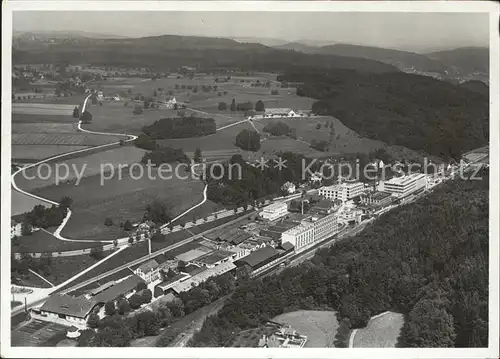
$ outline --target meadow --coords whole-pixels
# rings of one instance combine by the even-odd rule
[[[66,145],[19,145],[13,144],[11,147],[11,154],[12,160],[25,163],[30,162],[34,162],[54,156],[70,152],[84,149],[90,146]]]
[[[19,192],[12,189],[11,192],[11,216],[22,214],[32,210],[35,205],[39,205],[50,206],[50,204],[44,201],[39,200]]]
[[[99,245],[99,243],[87,242],[76,242],[62,241],[53,236],[49,231],[51,230],[55,230],[55,228],[49,229],[46,231],[41,229],[35,232],[30,235],[17,237],[17,240],[11,241],[11,248],[13,253],[61,252],[93,247]]]
[[[147,205],[156,200],[164,202],[168,211],[172,217],[200,202],[202,198],[203,184],[200,180],[193,179],[186,173],[180,175],[188,177],[185,181],[172,175],[172,179],[163,180],[157,177],[156,169],[152,169],[152,178],[156,175],[157,179],[150,179],[144,169],[144,176],[139,177],[140,168],[135,168],[131,174],[128,170],[122,171],[122,179],[117,172],[112,179],[101,181],[101,175],[88,176],[82,179],[78,187],[71,183],[66,183],[35,189],[33,193],[43,197],[58,201],[62,196],[70,196],[74,201],[72,207],[73,214],[62,231],[62,235],[70,238],[81,239],[96,239],[107,240],[125,236],[119,224],[128,220],[135,222],[140,220],[143,216]],[[113,222],[113,226],[104,226],[104,220],[109,217]]]
[[[12,113],[17,114],[47,115],[53,115],[57,116],[62,115],[67,115],[71,116],[75,105],[68,104],[64,104],[36,103],[31,102],[29,103],[12,103]],[[74,98],[72,103],[78,103]]]
[[[298,334],[306,335],[308,338],[304,348],[324,348],[333,347],[334,339],[339,325],[336,317],[336,313],[332,311],[318,311],[301,310],[293,312],[285,313],[273,318],[273,321],[286,325],[290,325],[293,329],[297,330]]]
[[[48,168],[38,172],[37,168],[32,168],[25,170],[26,177],[22,173],[16,176],[16,184],[22,189],[28,191],[43,187],[55,185],[56,167],[64,163],[71,169],[65,181],[72,181],[77,177],[74,169],[84,177],[96,175],[101,173],[101,167],[109,171],[113,168],[118,168],[119,165],[125,165],[139,162],[146,151],[133,146],[123,146],[91,154],[86,156],[73,158],[59,162],[49,164],[51,176],[47,179],[44,179],[49,172]],[[59,173],[64,173],[62,168]]]
[[[392,312],[388,312],[388,313],[377,318],[371,320],[366,327],[358,330],[355,335],[353,343],[353,347],[358,348],[396,348],[401,329],[404,323],[404,318],[403,314]]]

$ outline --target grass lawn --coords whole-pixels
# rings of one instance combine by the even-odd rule
[[[103,102],[102,106],[93,105],[88,108],[89,112],[93,114],[93,119],[92,123],[83,125],[83,129],[100,132],[123,133],[139,135],[142,131],[143,126],[149,125],[162,118],[176,116],[178,111],[166,109],[145,109],[141,115],[133,115],[134,101],[129,101],[127,107],[123,106],[126,101],[119,101],[117,102]]]
[[[89,148],[89,146],[69,145],[34,145],[30,144],[26,145],[15,145],[15,144],[11,146],[11,151],[12,160],[16,161],[16,160],[25,162],[28,161],[36,162],[40,160],[44,159],[61,154],[83,149]]]
[[[163,241],[152,241],[151,244],[151,248],[152,252],[154,252],[183,240],[188,238],[192,236],[193,235],[186,230],[181,230],[176,232],[168,234],[163,236]]]
[[[11,240],[12,244],[11,249],[13,253],[24,253],[47,252],[61,252],[93,247],[99,245],[98,243],[88,242],[75,242],[61,241],[49,233],[50,229],[47,231],[41,230],[34,232],[30,235],[26,236],[21,236],[16,240]],[[77,256],[81,258],[86,256]]]
[[[59,289],[59,291],[73,286],[77,284],[93,278],[101,274],[111,270],[124,264],[144,256],[148,254],[148,247],[147,242],[141,242],[137,244],[127,248],[119,253],[110,258],[106,261],[101,264],[83,275],[72,282]],[[132,274],[131,270],[129,274]]]
[[[118,166],[140,162],[143,156],[146,151],[133,146],[123,146],[84,156],[72,158],[54,163],[49,163],[50,171],[46,168],[41,169],[39,172],[37,168],[31,168],[16,176],[16,184],[24,190],[29,191],[42,187],[54,185],[56,180],[56,167],[60,168],[59,173],[63,176],[65,181],[71,181],[77,178],[77,174],[86,177],[96,175],[102,172],[108,172],[115,167],[118,175]],[[62,166],[63,162],[70,169],[67,175]],[[48,174],[52,175],[46,180]],[[48,146],[39,146],[42,147],[50,147]]]
[[[324,348],[333,347],[334,339],[339,325],[336,317],[336,313],[332,311],[315,311],[301,310],[282,314],[272,319],[273,321],[287,325],[291,325],[300,335],[306,335],[308,339],[304,347],[311,348]]]
[[[12,126],[12,133],[77,133],[77,125],[76,121],[67,123],[55,122],[38,122],[34,119],[36,121],[30,122],[17,122],[13,121]],[[36,118],[38,116],[32,116]],[[13,116],[16,117],[15,113]]]
[[[234,150],[239,148],[235,144],[235,140],[238,133],[244,129],[253,130],[252,126],[249,123],[245,122],[219,131],[214,134],[202,137],[179,139],[166,139],[157,141],[159,144],[176,148],[181,148],[186,152],[194,152],[196,148],[200,148],[202,152],[209,151],[220,151],[227,150],[232,154],[234,154]]]
[[[392,312],[390,312],[382,316],[371,320],[366,327],[358,330],[354,338],[353,347],[364,348],[385,348],[389,347],[394,348],[397,344],[401,329],[404,323],[404,318],[403,314]]]
[[[267,327],[263,326],[261,327],[243,331],[237,334],[234,339],[233,344],[232,342],[231,347],[257,347],[259,341],[264,335],[268,336],[272,335],[276,331],[276,327]]]
[[[207,200],[204,204],[196,208],[188,213],[177,220],[173,222],[174,227],[176,225],[185,223],[191,221],[195,221],[201,218],[205,218],[209,215],[219,210],[225,209],[223,208],[225,207],[210,200]]]
[[[37,103],[33,102],[21,103],[12,103],[12,113],[17,114],[47,115],[58,116],[58,115],[65,116],[71,116],[76,103],[77,104],[81,102],[73,98],[72,104],[54,103]]]
[[[12,145],[56,145],[79,146],[95,146],[117,142],[123,137],[117,136],[99,135],[80,132],[82,133],[16,133],[12,134]]]
[[[22,214],[32,210],[34,206],[40,204],[46,206],[50,206],[50,204],[46,202],[42,201],[26,195],[12,189],[11,194],[11,216]]]
[[[12,301],[10,302],[11,304],[11,309],[12,309],[23,304],[23,302],[17,301]]]
[[[121,180],[117,172],[112,179],[101,181],[101,175],[90,176],[83,178],[79,185],[75,186],[71,183],[63,183],[58,186],[52,186],[40,188],[34,191],[37,195],[57,201],[64,195],[70,196],[74,200],[72,208],[73,214],[61,234],[70,238],[85,239],[113,239],[126,236],[119,224],[128,220],[133,222],[141,219],[148,204],[156,200],[164,202],[172,216],[181,213],[201,200],[204,184],[199,180],[191,179],[189,175],[186,180],[175,178],[163,180],[158,177],[154,168],[150,179],[145,169],[143,176],[139,178],[141,167],[136,167],[133,172],[123,171]],[[104,226],[104,220],[109,217],[113,220],[113,226]]]
[[[19,125],[30,124],[36,124],[37,127],[39,123],[47,123],[51,124],[56,123],[63,125],[74,124],[78,121],[72,117],[72,112],[68,114],[58,115],[45,114],[41,113],[40,114],[18,113],[14,113],[14,110],[12,114],[13,131],[14,133],[15,126]]]
[[[29,273],[20,277],[16,275],[17,278],[20,279],[20,283],[18,283],[18,285],[27,287],[36,288],[51,288],[52,286],[34,274],[30,272]],[[17,294],[15,294],[16,298]]]
[[[62,283],[86,269],[100,260],[96,260],[89,255],[81,255],[79,256],[57,257],[52,258],[52,261],[50,266],[52,274],[48,275],[43,275],[46,279],[55,285]],[[110,255],[113,251],[107,251],[103,253],[104,257]]]

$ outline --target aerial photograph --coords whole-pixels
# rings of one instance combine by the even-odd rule
[[[442,12],[325,12],[217,11],[147,11],[15,11],[12,16],[11,111],[11,174],[10,294],[10,346],[17,347],[405,348],[489,348],[490,203],[490,29],[488,13]]]

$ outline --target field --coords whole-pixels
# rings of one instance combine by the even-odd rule
[[[170,179],[162,180],[157,175],[156,169],[152,169],[152,175],[150,179],[145,169],[143,175],[139,177],[142,167],[137,167],[130,173],[128,169],[121,172],[122,178],[117,170],[112,179],[106,180],[102,175],[96,175],[83,178],[77,187],[72,183],[66,183],[39,188],[33,191],[37,195],[57,201],[63,196],[70,196],[73,200],[72,210],[73,214],[62,232],[63,236],[78,239],[114,239],[120,236],[124,236],[119,224],[128,220],[134,222],[140,220],[145,212],[146,206],[155,200],[159,200],[164,202],[172,216],[179,214],[202,200],[203,184],[200,180],[191,179],[186,173],[187,179],[183,180],[174,176]],[[108,227],[103,225],[106,217],[111,218],[114,224]]]
[[[12,189],[11,192],[11,216],[22,214],[32,210],[34,206],[40,204],[46,206],[50,206],[50,204],[28,196]]]
[[[54,116],[62,115],[66,115],[71,116],[76,103],[79,102],[73,98],[73,105],[69,104],[60,104],[38,103],[12,103],[12,114],[21,114],[44,115],[56,115]]]
[[[386,348],[388,347],[393,348],[397,346],[398,339],[402,327],[404,323],[404,316],[399,313],[390,312],[386,314],[371,320],[365,328],[359,329],[356,333],[354,338],[353,347],[358,348]]]
[[[12,127],[12,133],[75,133],[77,130],[77,122],[70,123],[52,122],[45,122],[33,122],[32,123],[26,122],[13,122]]]
[[[186,152],[194,152],[196,148],[200,148],[202,152],[217,151],[221,153],[226,150],[231,153],[232,153],[239,148],[235,144],[235,139],[238,133],[244,129],[253,130],[252,126],[248,122],[242,123],[217,132],[214,134],[206,136],[194,138],[178,139],[169,139],[157,141],[159,144],[176,148],[181,148]]]
[[[21,236],[15,241],[11,241],[12,245],[12,252],[21,253],[53,252],[60,252],[69,251],[92,247],[98,245],[98,243],[90,242],[89,243],[83,242],[74,242],[62,241],[53,236],[52,234],[44,230],[39,230],[27,236]]]
[[[104,171],[111,171],[111,168],[118,168],[119,165],[124,165],[139,162],[146,151],[132,146],[123,146],[80,157],[73,158],[62,161],[71,169],[64,181],[73,181],[76,177],[76,173],[80,174],[84,177],[96,175],[101,173],[101,166]],[[38,172],[37,168],[30,168],[23,172],[27,175],[25,177],[22,173],[16,176],[16,184],[21,188],[28,191],[47,186],[55,185],[56,167],[63,162],[56,163],[49,163],[50,171],[46,168]],[[43,179],[50,173],[52,175],[47,179]],[[63,174],[65,170],[61,169],[60,173]]]
[[[54,115],[41,113],[37,114],[13,113],[12,114],[13,132],[15,132],[15,126],[29,124],[28,126],[37,126],[41,123],[47,123],[50,127],[54,123],[63,125],[67,125],[76,126],[77,120],[72,117],[72,112],[68,114],[58,115]],[[27,132],[33,132],[32,130]]]
[[[100,135],[84,133],[76,133],[70,134],[66,133],[62,134],[50,133],[12,133],[12,145],[47,145],[90,146],[95,146],[117,142],[122,138],[117,136]]]
[[[46,275],[43,277],[55,285],[57,285],[71,278],[94,264],[98,261],[89,255],[83,255],[79,256],[58,257],[52,258],[50,266],[51,271],[51,275]],[[106,256],[110,255],[113,251],[107,251],[102,254]]]
[[[291,325],[299,334],[308,336],[307,342],[305,345],[306,348],[322,348],[333,347],[334,339],[338,327],[338,323],[335,312],[331,311],[311,311],[302,310],[298,311],[286,313],[273,318],[273,321],[287,325]]]
[[[69,145],[19,145],[13,144],[11,147],[11,155],[13,162],[17,161],[25,163],[28,162],[34,162],[38,161],[54,156],[61,154],[79,150],[89,148],[89,146]]]

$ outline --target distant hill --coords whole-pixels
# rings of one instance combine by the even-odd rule
[[[151,37],[116,39],[95,39],[85,38],[59,43],[39,44],[33,41],[25,46],[21,43],[13,46],[13,64],[34,63],[48,63],[65,62],[69,64],[88,63],[97,65],[146,67],[161,70],[175,69],[182,65],[196,66],[200,69],[210,69],[224,67],[263,71],[284,71],[291,66],[313,66],[330,69],[340,68],[368,72],[390,72],[399,71],[396,67],[372,60],[320,54],[308,54],[271,48],[257,43],[242,43],[229,39],[186,36],[165,35]]]
[[[444,74],[447,66],[437,59],[431,59],[424,55],[411,52],[374,47],[345,44],[336,44],[334,45],[326,46],[319,48],[318,53],[342,56],[356,57],[375,60],[395,66],[401,69],[408,69],[412,68],[419,71],[428,72],[435,72]]]
[[[320,48],[316,46],[305,45],[305,44],[297,42],[292,42],[277,46],[273,47],[281,50],[289,50],[306,53],[318,53]]]
[[[114,35],[106,34],[89,32],[79,31],[40,31],[28,32],[16,31],[13,33],[13,37],[24,38],[28,38],[32,37],[39,38],[50,38],[55,39],[59,38],[63,39],[70,38],[84,38],[107,39],[119,39],[128,38],[125,36]]]
[[[287,43],[288,43],[288,41],[280,39],[267,38],[253,37],[233,37],[235,38],[230,38],[240,43],[256,43],[264,45],[270,47],[274,47],[283,45]]]
[[[464,47],[451,50],[449,50],[429,53],[425,55],[432,59],[438,60],[447,65],[458,69],[463,73],[472,73],[476,72],[489,73],[489,49],[482,47]]]
[[[458,85],[461,86],[459,87],[465,88],[471,91],[477,92],[489,97],[489,86],[484,83],[484,82],[476,80],[472,80],[470,81],[466,81]]]

